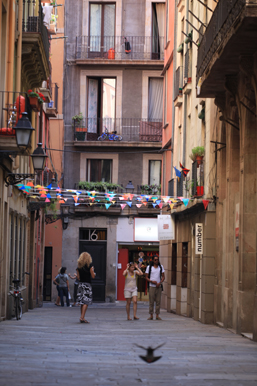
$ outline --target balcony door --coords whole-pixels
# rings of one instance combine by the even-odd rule
[[[88,78],[87,108],[88,126],[88,133],[94,133],[100,135],[106,128],[110,132],[115,130],[115,117],[116,95],[116,78],[99,78]]]
[[[108,57],[108,52],[111,48],[115,49],[115,38],[114,40],[115,32],[115,4],[90,3],[90,10],[89,43],[89,57]]]
[[[152,3],[152,59],[159,60],[159,59],[163,59],[164,51],[164,38],[165,16],[165,4],[163,3]]]

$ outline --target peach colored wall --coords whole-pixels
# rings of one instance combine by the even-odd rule
[[[52,278],[54,278],[57,274],[59,268],[61,267],[62,263],[62,222],[63,221],[59,220],[51,224],[46,225],[45,240],[45,246],[48,247],[52,247]]]
[[[166,105],[166,115],[165,113],[165,106],[164,108],[164,122],[163,137],[162,146],[164,147],[172,137],[172,124],[173,88],[173,71],[174,37],[174,0],[167,0],[166,5],[166,13],[168,9],[168,26],[165,28],[167,36],[166,39],[167,44],[164,53],[164,70],[167,62],[170,62],[168,69],[166,69],[164,76],[164,106]],[[163,185],[162,194],[167,195],[168,193],[168,182],[171,178],[172,174],[171,165],[171,146],[169,146],[167,151],[163,152]],[[166,20],[167,23],[167,17]]]

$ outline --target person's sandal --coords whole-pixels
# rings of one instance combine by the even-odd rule
[[[80,319],[80,323],[90,323],[88,321],[84,319]]]
[[[163,320],[158,316],[157,315],[156,320]]]
[[[153,320],[153,316],[151,316],[146,320]]]
[[[134,317],[134,320],[139,320],[139,318],[138,317]]]

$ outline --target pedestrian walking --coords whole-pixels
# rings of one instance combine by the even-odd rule
[[[57,275],[54,279],[53,283],[56,285],[57,293],[57,298],[55,304],[56,306],[60,306],[60,295],[59,284],[59,280],[57,278],[60,273],[61,269],[61,266],[58,270],[58,274]]]
[[[78,261],[77,276],[79,280],[77,299],[78,302],[81,306],[81,310],[80,323],[89,323],[85,318],[85,314],[89,305],[91,305],[93,296],[92,292],[91,279],[94,279],[96,275],[94,269],[92,262],[92,258],[90,254],[86,252],[80,254]]]
[[[74,301],[72,306],[75,307],[76,305],[77,293],[79,282],[78,275],[77,277],[77,272],[73,274],[75,275],[73,276],[72,277],[70,273],[67,275],[72,279],[74,280],[75,278],[74,286],[73,297],[73,301]]]
[[[137,290],[136,275],[140,275],[139,276],[143,275],[143,273],[136,263],[131,262],[126,265],[128,266],[127,267],[125,271],[124,269],[123,275],[125,278],[124,296],[126,299],[126,304],[127,320],[132,320],[130,317],[130,308],[131,300],[133,300],[133,308],[134,320],[138,320],[140,319],[136,316],[137,308]]]
[[[70,306],[69,299],[69,284],[68,275],[64,272],[66,272],[66,267],[62,267],[60,271],[60,274],[57,275],[56,280],[55,278],[56,283],[59,283],[59,289],[61,304],[62,307],[64,307],[64,300],[63,298],[65,295],[66,299],[66,303],[68,308]]]
[[[159,258],[157,255],[153,256],[153,262],[148,265],[145,272],[146,279],[149,283],[149,312],[150,316],[147,320],[153,320],[154,306],[155,302],[155,306],[156,320],[161,320],[160,315],[159,317],[160,311],[160,307],[162,287],[162,284],[165,279],[165,271],[163,266],[159,262]]]

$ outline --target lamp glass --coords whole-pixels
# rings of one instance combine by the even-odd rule
[[[31,129],[22,129],[16,128],[16,139],[18,147],[22,147],[27,148],[29,144],[32,131]]]

